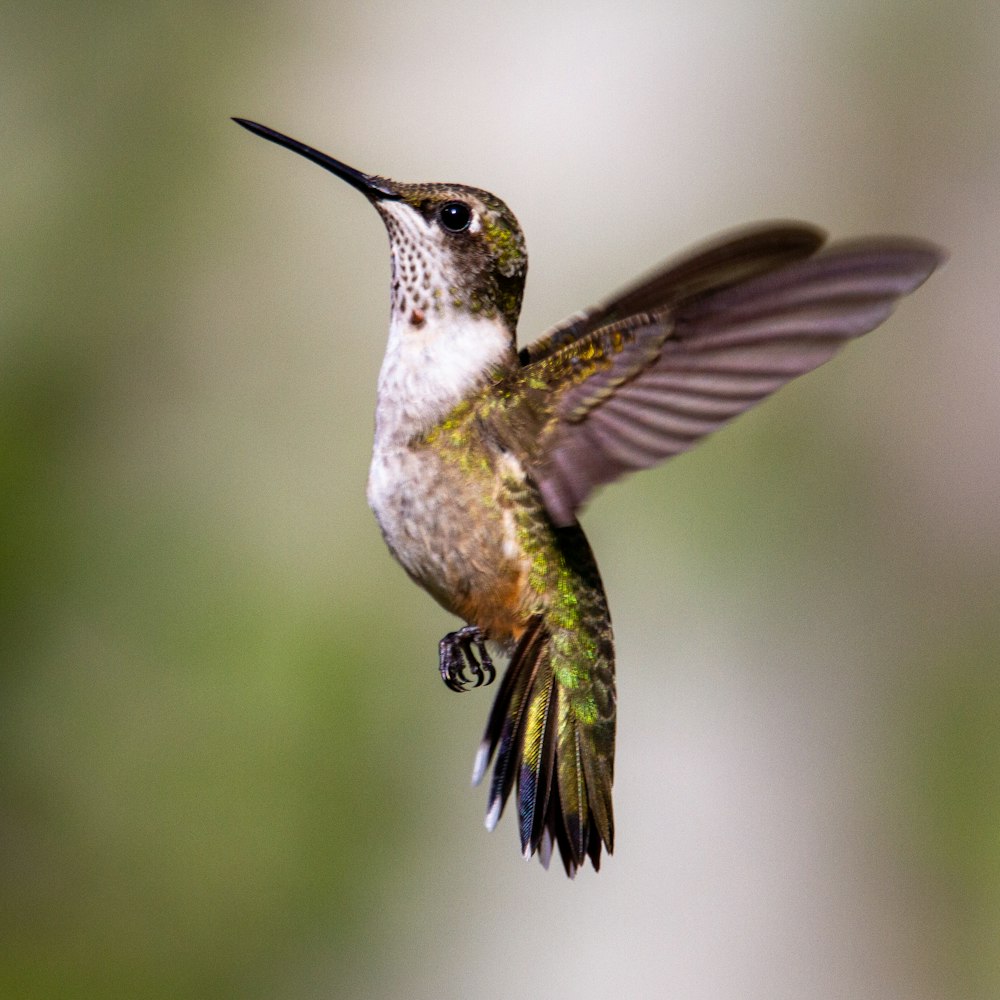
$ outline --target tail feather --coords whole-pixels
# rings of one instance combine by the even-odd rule
[[[493,830],[516,781],[519,830],[523,853],[527,859],[536,854],[547,869],[555,845],[570,878],[590,859],[595,870],[599,870],[602,847],[613,850],[613,825],[610,753],[596,753],[593,728],[581,720],[574,698],[579,694],[562,685],[553,666],[553,639],[541,614],[532,619],[517,646],[502,681],[484,733],[473,778],[477,784],[495,758],[488,799],[486,827]]]
[[[529,693],[521,763],[518,769],[518,817],[522,852],[528,857],[538,848],[552,792],[552,776],[556,753],[558,700],[554,689],[550,652],[546,649],[540,653]]]
[[[565,734],[560,749],[560,758],[557,769],[560,805],[571,857],[576,867],[581,864],[586,852],[589,829],[589,807],[585,777],[581,758],[580,735],[572,717],[572,708],[564,691],[560,690],[560,728]]]
[[[601,841],[608,845],[608,853],[612,852],[614,840],[614,825],[612,795],[613,773],[612,760],[594,755],[584,755],[583,764],[587,785],[590,792],[590,803],[593,825],[596,829],[598,847]]]
[[[473,774],[473,784],[478,784],[495,755],[496,761],[490,785],[486,823],[487,829],[492,830],[498,821],[506,804],[517,773],[529,689],[538,667],[540,648],[545,644],[541,617],[531,620],[513,655],[511,663],[503,678],[490,715]]]

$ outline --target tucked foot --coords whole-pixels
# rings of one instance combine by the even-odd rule
[[[445,636],[439,643],[439,661],[441,676],[447,686],[453,691],[462,692],[470,686],[477,687],[490,684],[495,678],[496,672],[485,646],[486,635],[476,625],[468,625]],[[467,675],[466,670],[471,674],[471,678]]]

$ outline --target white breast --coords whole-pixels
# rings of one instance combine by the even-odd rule
[[[431,313],[420,327],[413,326],[406,317],[394,317],[390,327],[387,349],[378,380],[376,416],[376,442],[404,441],[425,432],[442,420],[453,408],[483,385],[497,366],[512,363],[513,348],[509,332],[499,319],[478,319],[461,312],[447,310],[445,314]]]

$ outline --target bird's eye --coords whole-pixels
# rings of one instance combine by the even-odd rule
[[[439,218],[442,226],[448,231],[454,233],[462,232],[468,228],[471,222],[472,214],[470,207],[466,203],[459,201],[451,201],[444,204],[439,211]]]

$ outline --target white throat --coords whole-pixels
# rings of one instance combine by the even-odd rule
[[[387,348],[378,380],[376,419],[376,443],[402,443],[432,427],[462,400],[486,383],[492,369],[514,363],[512,337],[500,318],[480,318],[446,306],[439,311],[430,309],[419,324],[413,323],[411,315],[401,315],[394,310],[390,326]]]
[[[474,310],[453,285],[450,269],[456,265],[440,228],[406,203],[387,200],[375,203],[389,230],[392,272],[392,307],[387,349],[379,377],[376,419],[376,446],[400,445],[431,428],[459,403],[487,381],[492,369],[515,362],[513,337],[499,314],[489,317]],[[469,230],[475,230],[482,224],[476,215]]]

